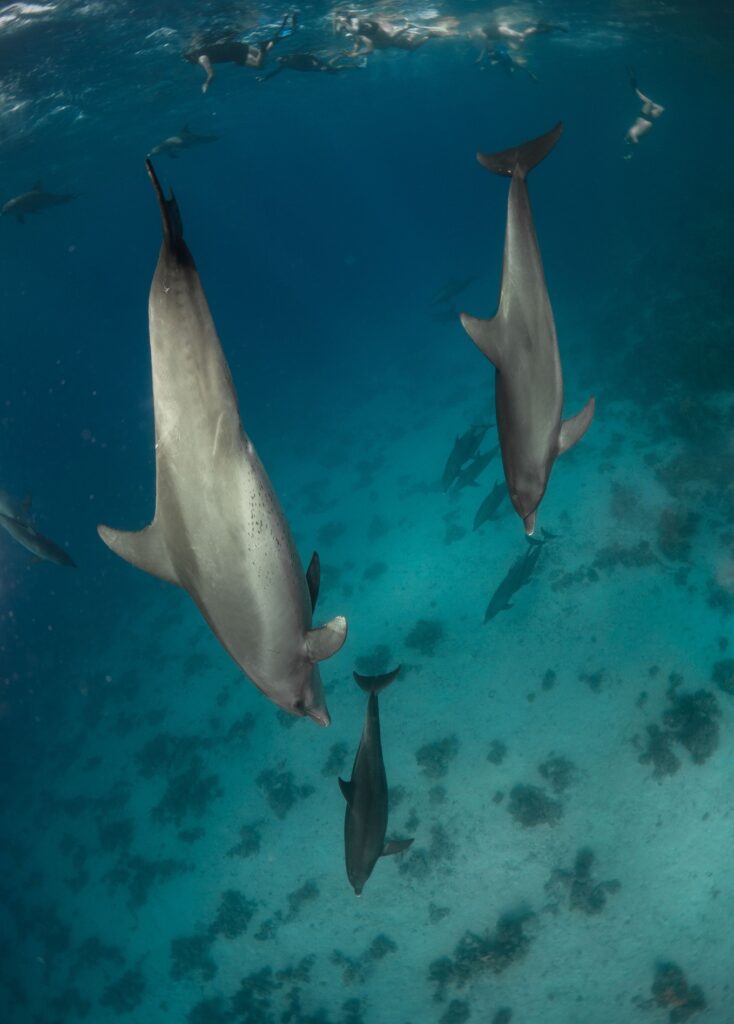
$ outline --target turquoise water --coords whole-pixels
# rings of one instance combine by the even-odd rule
[[[281,53],[341,53],[330,7],[300,7],[296,31],[276,44],[263,71],[219,63],[206,95],[203,70],[182,58],[197,33],[231,28],[251,42],[273,35],[285,11],[225,4],[62,3],[0,7],[0,162],[3,204],[41,183],[72,200],[23,217],[3,216],[0,490],[31,504],[34,527],[75,559],[76,569],[40,561],[0,530],[0,1022],[99,1022],[407,1024],[438,1022],[609,1024],[695,1020],[731,1024],[734,728],[734,356],[732,352],[730,135],[734,23],[725,5],[575,3],[501,8],[518,31],[543,19],[559,27],[529,37],[496,64],[475,62],[490,11],[475,4],[401,10],[415,25],[451,15],[455,33],[410,51],[380,50],[335,75],[288,72],[259,83]],[[152,159],[165,186],[173,188],[238,393],[242,420],[277,491],[305,566],[316,548],[323,564],[317,623],[345,614],[349,639],[321,668],[333,725],[327,730],[279,711],[241,675],[186,594],[118,560],[97,538],[97,523],[138,530],[151,520],[156,495],[147,298],[160,244],[160,221],[143,163],[146,153],[184,127],[217,140]],[[492,317],[499,289],[508,186],[474,159],[545,133],[560,119],[565,133],[528,183],[563,362],[566,416],[596,395],[596,416],[586,436],[557,462],[538,516],[539,561],[506,610],[483,622],[492,593],[529,546],[509,502],[475,531],[475,512],[503,475],[496,455],[472,485],[443,492],[441,477],[456,436],[494,419],[494,370],[461,329],[458,312]],[[379,699],[393,838],[415,837],[410,850],[378,862],[359,900],[346,879],[339,775],[348,779],[367,703],[351,672],[383,672],[401,663],[401,676]],[[665,111],[635,146],[624,140],[640,110],[626,68]]]

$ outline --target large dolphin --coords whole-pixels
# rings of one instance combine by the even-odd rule
[[[181,586],[190,594],[216,637],[249,678],[270,700],[292,714],[309,716],[324,726],[330,724],[317,664],[340,649],[346,637],[347,621],[340,615],[318,629],[311,628],[318,587],[318,560],[315,555],[306,578],[286,521],[268,476],[242,426],[231,376],[183,230],[175,197],[165,198],[149,160],[146,165],[160,205],[164,237],[150,292],[149,317],[155,427],[156,475],[156,507],[152,524],[135,534],[98,526],[100,537],[114,552],[144,571]]]
[[[40,181],[36,181],[30,191],[21,194],[12,198],[5,203],[0,210],[0,216],[14,216],[20,223],[24,222],[26,215],[36,213],[53,206],[65,204],[77,198],[76,194],[59,194],[47,192]]]
[[[29,497],[20,503],[4,492],[0,491],[0,527],[4,528],[14,539],[38,559],[49,561],[62,566],[75,567],[75,563],[66,551],[38,532],[33,525],[30,516],[31,501]]]
[[[345,817],[345,852],[347,875],[356,895],[360,895],[378,860],[382,856],[398,853],[410,846],[414,839],[385,841],[388,816],[388,789],[381,745],[378,693],[389,685],[400,672],[400,667],[382,676],[368,677],[353,673],[354,679],[362,689],[370,693],[359,747],[355,758],[350,781],[339,779],[339,786],[347,802]]]
[[[534,532],[537,510],[546,490],[555,459],[582,438],[593,417],[595,403],[593,397],[575,417],[562,422],[563,382],[555,326],[530,206],[526,176],[553,148],[563,130],[560,121],[550,132],[520,146],[490,155],[477,154],[479,162],[494,173],[511,177],[499,307],[493,319],[481,320],[462,313],[461,321],[468,334],[497,370],[495,394],[498,432],[509,496],[529,535]]]

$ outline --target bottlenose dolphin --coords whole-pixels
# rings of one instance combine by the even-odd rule
[[[484,615],[484,622],[491,620],[500,612],[512,608],[511,599],[520,588],[528,583],[539,558],[544,541],[539,543],[529,546],[525,553],[517,558],[495,591],[491,598]]]
[[[15,216],[19,223],[23,223],[26,215],[40,212],[46,208],[67,203],[76,198],[76,194],[56,194],[45,191],[40,180],[33,184],[30,191],[21,194],[8,200],[1,208],[0,215],[7,216]]]
[[[312,613],[318,594],[318,558],[314,555],[308,575],[304,574],[294,541],[268,476],[242,426],[233,384],[192,256],[184,240],[182,224],[175,197],[165,198],[149,160],[145,162],[162,211],[163,241],[150,292],[149,312],[156,450],[156,504],[153,522],[141,532],[129,533],[98,526],[99,535],[111,550],[142,570],[180,586],[190,594],[218,640],[249,678],[270,700],[292,714],[309,716],[324,726],[330,724],[317,664],[340,649],[347,635],[347,621],[339,615],[320,628],[312,629]]]
[[[477,454],[457,475],[453,489],[455,493],[467,486],[478,486],[477,479],[495,456],[499,450],[496,445],[495,447],[486,452]]]
[[[389,685],[401,671],[399,667],[386,675],[368,677],[353,673],[354,679],[362,689],[370,693],[359,747],[355,758],[350,782],[339,778],[339,786],[347,802],[344,831],[346,868],[349,881],[359,897],[379,858],[406,850],[414,839],[385,841],[388,816],[388,789],[381,745],[378,693]]]
[[[507,495],[507,489],[505,483],[497,481],[492,490],[485,498],[480,505],[475,515],[473,529],[476,530],[485,522],[493,520]]]
[[[593,417],[595,401],[592,397],[578,415],[562,422],[563,382],[555,327],[529,200],[525,176],[552,150],[563,129],[560,121],[550,132],[520,146],[490,155],[476,154],[480,163],[494,173],[511,177],[499,308],[493,319],[481,320],[462,313],[461,321],[470,337],[496,368],[495,398],[499,439],[509,496],[529,535],[534,532],[537,509],[543,497],[556,456],[568,450],[583,436]]]
[[[442,490],[447,491],[460,472],[462,466],[472,458],[478,450],[490,424],[474,424],[462,435],[455,438],[454,445],[447,459],[442,476]]]
[[[30,516],[31,499],[27,498],[22,502],[18,502],[4,492],[0,491],[0,527],[4,528],[15,540],[39,559],[49,561],[62,566],[76,567],[75,563],[68,553],[36,530],[32,524]]]
[[[175,158],[182,151],[193,147],[218,141],[219,136],[212,134],[199,134],[191,131],[187,125],[181,129],[179,134],[167,138],[153,148],[148,156],[152,157],[164,154],[171,158]]]

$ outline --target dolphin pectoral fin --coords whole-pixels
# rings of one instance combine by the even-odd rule
[[[559,437],[558,450],[559,454],[566,452],[581,439],[592,421],[595,409],[595,398],[592,397],[577,415],[562,422]]]
[[[503,362],[504,342],[504,333],[500,322],[497,317],[488,320],[476,318],[462,312],[460,319],[463,327],[480,350],[499,371]]]
[[[314,550],[306,574],[306,579],[311,600],[312,612],[316,609],[320,586],[320,561],[318,553]]]
[[[338,777],[339,788],[347,803],[350,803],[353,795],[353,785],[352,781],[346,781]]]
[[[380,856],[390,856],[402,852],[410,847],[415,840],[411,837],[410,839],[398,840],[392,840],[386,841],[382,852]]]
[[[135,532],[119,531],[103,525],[97,527],[98,533],[103,542],[117,555],[143,571],[177,585],[179,582],[162,539],[160,528],[154,523],[141,531]]]
[[[347,633],[347,620],[342,616],[337,616],[319,628],[309,630],[306,637],[306,645],[307,655],[312,662],[320,662],[330,657],[341,649],[346,639]]]

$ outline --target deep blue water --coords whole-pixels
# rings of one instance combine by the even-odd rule
[[[205,96],[202,71],[180,56],[196,30],[231,22],[261,38],[283,13],[228,5],[73,3],[0,9],[0,165],[3,203],[40,180],[49,191],[79,193],[73,201],[19,221],[2,217],[0,491],[32,496],[36,527],[74,555],[77,571],[40,563],[0,531],[0,757],[2,769],[0,1020],[9,1022],[204,1021],[490,1021],[502,1006],[515,1007],[513,1021],[675,1021],[700,1013],[713,1024],[731,1022],[731,935],[720,927],[734,911],[729,865],[732,846],[734,534],[734,358],[732,347],[731,59],[734,23],[728,5],[659,3],[581,3],[505,8],[519,27],[542,15],[568,29],[529,39],[522,49],[535,77],[476,66],[478,45],[463,34],[488,16],[473,2],[439,12],[458,17],[462,34],[410,52],[375,52],[362,67],[335,75],[286,73],[261,84],[252,70],[223,64]],[[300,722],[292,731],[236,671],[182,595],[114,558],[96,536],[97,522],[137,530],[151,519],[155,494],[147,303],[161,227],[143,163],[148,150],[186,125],[220,139],[155,163],[175,195],[238,391],[243,421],[279,494],[305,562],[316,544],[324,562],[324,614],[350,618],[349,645],[325,670],[335,737]],[[520,521],[506,515],[495,532],[472,533],[472,514],[494,479],[453,502],[436,485],[455,436],[492,407],[493,372],[454,319],[436,320],[431,298],[448,279],[474,276],[457,307],[488,318],[496,310],[508,183],[485,172],[474,158],[543,133],[561,119],[564,136],[528,182],[564,364],[569,414],[595,393],[598,413],[587,438],[556,466],[540,523],[561,537],[512,611],[483,626],[484,603],[524,544]],[[332,742],[344,742],[348,773],[364,711],[350,671],[383,643],[417,673],[384,697],[387,776],[409,792],[393,832],[418,808],[426,869],[380,864],[358,905],[343,874],[342,801],[333,778],[320,774]],[[501,856],[489,793],[529,779],[538,758],[578,742],[577,771],[594,785],[597,799],[568,796],[560,849],[502,813]],[[671,673],[682,673],[684,691],[714,693],[716,740],[699,760],[678,736],[679,770],[656,778],[634,744],[681,689],[665,690]],[[140,751],[159,734],[195,738],[197,753],[225,794],[166,822]],[[597,870],[622,884],[599,917],[564,907],[561,932],[541,882],[587,844],[613,861]],[[526,904],[535,916],[529,945],[498,970],[456,946]],[[254,780],[273,766],[313,788],[320,815],[278,817]],[[329,8],[303,6],[297,32],[273,50],[335,51]],[[243,891],[258,906],[252,923],[229,942],[206,931],[224,891]],[[455,734],[462,748],[443,797],[413,755],[417,746]],[[636,148],[623,140],[639,109],[625,67],[666,111]],[[669,960],[705,991],[706,1011],[690,996],[665,997],[651,987]],[[176,971],[173,940],[203,934],[214,968]],[[631,820],[677,820],[658,870],[655,840],[625,838]],[[154,873],[143,900],[132,895],[135,857],[186,862],[181,874]],[[536,663],[573,678],[544,724]],[[487,779],[486,746],[500,737],[517,758],[506,778]],[[225,856],[248,821],[263,833],[262,851],[241,860]],[[442,988],[428,981],[439,954],[472,965]],[[439,621],[444,646],[405,644],[418,621]],[[315,878],[320,895],[288,919],[289,896]],[[79,967],[83,942],[94,935],[117,952]],[[273,968],[258,997],[234,999],[240,980]],[[596,761],[594,740],[614,719],[625,733]],[[247,713],[255,723],[242,746],[220,738]],[[432,815],[446,823],[450,852],[430,843]],[[123,821],[135,840],[105,839],[104,825]],[[650,885],[670,868],[669,889],[643,904]],[[602,696],[586,710],[592,677],[603,668]],[[636,978],[620,949],[634,928]],[[717,908],[699,911],[698,870]],[[270,940],[252,936],[274,914],[281,930]],[[277,972],[313,956],[300,979]],[[616,802],[622,777],[642,793]],[[452,914],[428,913],[447,891]],[[487,706],[486,675],[500,704]],[[390,943],[359,955],[380,934]]]

